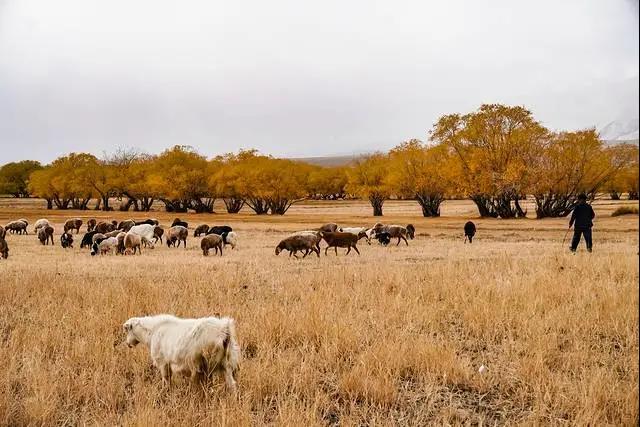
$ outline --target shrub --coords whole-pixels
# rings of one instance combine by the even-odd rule
[[[618,208],[610,215],[613,217],[624,215],[634,214],[638,214],[639,213],[638,208],[635,207],[623,206]]]

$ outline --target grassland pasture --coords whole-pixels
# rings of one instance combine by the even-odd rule
[[[239,214],[183,214],[44,210],[44,204],[33,200],[0,199],[0,224],[22,217],[29,219],[29,235],[7,235],[11,256],[0,264],[0,425],[98,424],[103,425],[414,425],[471,424],[638,425],[638,215],[609,216],[619,205],[637,206],[637,202],[600,200],[595,202],[594,254],[587,254],[582,243],[576,256],[568,252],[568,240],[562,245],[568,219],[479,220],[471,201],[446,201],[439,219],[422,218],[415,202],[387,202],[382,222],[416,226],[417,238],[399,246],[359,243],[360,255],[330,254],[298,260],[273,253],[277,242],[289,233],[334,221],[341,225],[374,225],[369,206],[361,201],[300,203],[283,216],[259,216],[243,211]],[[164,390],[145,349],[124,347],[121,325],[130,316],[157,313],[191,317],[219,314],[235,317],[243,356],[237,397],[225,395],[221,379],[200,391],[183,381],[176,381],[171,391]],[[166,228],[177,215],[190,224],[186,250],[159,245],[134,256],[91,256],[75,242],[73,249],[63,250],[58,242],[64,221],[75,216],[116,219],[155,217]],[[238,249],[226,248],[223,256],[203,257],[192,229],[200,223],[231,225],[240,237]],[[56,229],[54,246],[42,246],[32,231],[35,220],[48,217]],[[463,244],[462,226],[471,217],[479,229],[473,244]]]

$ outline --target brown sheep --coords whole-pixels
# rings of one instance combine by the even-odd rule
[[[54,238],[53,240],[54,229],[52,226],[48,225],[40,229],[37,236],[42,245],[49,244],[49,240],[50,240],[52,245],[54,245]]]
[[[11,232],[9,233],[24,234],[28,234],[27,229],[27,223],[23,221],[17,220],[18,221],[13,221],[6,224],[5,226],[5,230]]]
[[[82,219],[78,218],[73,218],[75,219],[70,219],[65,222],[63,228],[65,233],[75,229],[76,230],[76,234],[79,233],[79,230],[83,222]]]
[[[87,232],[90,232],[94,230],[97,224],[97,223],[96,219],[89,219],[87,222]]]
[[[162,238],[164,233],[164,229],[161,226],[157,225],[156,225],[154,229],[154,235],[153,240],[154,238],[154,244],[158,242],[159,239],[160,243],[163,243]]]
[[[376,223],[373,228],[376,233],[388,232],[390,238],[398,238],[396,246],[398,246],[401,240],[404,240],[406,245],[408,246],[408,242],[406,237],[410,235],[406,227],[398,225],[384,225],[380,223]],[[416,229],[411,225],[414,233]]]
[[[311,252],[315,252],[319,258],[320,252],[318,242],[319,244],[319,234],[315,232],[300,232],[289,236],[281,241],[276,247],[275,254],[278,255],[284,250],[289,251],[289,256],[293,256],[297,259],[297,251],[304,251],[303,259]]]
[[[338,228],[338,225],[334,223],[328,223],[326,224],[325,224],[318,229],[318,231],[327,232],[336,232]]]
[[[134,220],[124,220],[126,221],[122,221],[118,224],[117,229],[126,233],[127,232],[129,231],[132,226],[136,225],[136,224]]]
[[[117,226],[117,224],[105,222],[100,222],[95,226],[95,230],[99,233],[105,234],[106,233],[116,230]]]
[[[198,237],[203,234],[207,234],[209,230],[209,226],[206,224],[202,224],[195,228],[194,233],[194,237]]]
[[[5,231],[4,227],[0,226],[0,238],[4,239],[6,235],[6,229]]]
[[[357,248],[358,236],[351,233],[339,232],[322,232],[321,235],[322,237],[328,245],[325,249],[325,256],[329,248],[334,247],[336,255],[338,255],[337,248],[339,247],[348,248],[346,254],[348,255],[352,248],[360,255],[359,251]]]
[[[0,258],[5,259],[7,259],[9,250],[8,245],[4,237],[0,237]]]
[[[223,245],[223,241],[221,236],[214,234],[210,234],[212,235],[207,235],[202,238],[201,243],[201,247],[204,256],[208,256],[210,249],[215,249],[216,255],[219,251],[221,257],[222,255]]]
[[[124,253],[125,255],[132,252],[134,255],[138,250],[138,254],[141,254],[141,245],[142,243],[141,238],[139,235],[132,233],[126,233],[124,240],[124,246],[125,248]]]
[[[109,238],[110,237],[116,237],[123,231],[119,230],[115,230],[105,233],[103,233],[105,237]]]
[[[166,243],[168,247],[174,246],[175,247],[179,247],[181,240],[184,244],[184,248],[186,249],[186,241],[188,236],[188,232],[187,228],[179,225],[175,226],[172,226],[168,231],[166,239]]]

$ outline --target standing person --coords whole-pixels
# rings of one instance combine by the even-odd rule
[[[592,219],[596,216],[590,204],[587,204],[587,197],[585,194],[581,194],[577,197],[579,202],[574,209],[569,224],[569,229],[575,225],[574,229],[574,233],[570,248],[573,253],[575,253],[582,236],[584,237],[588,252],[592,252],[592,233],[591,229],[593,225]]]

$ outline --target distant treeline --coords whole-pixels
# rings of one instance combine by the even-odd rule
[[[483,104],[478,110],[465,115],[455,114],[442,116],[428,133],[428,144],[414,138],[385,153],[377,153],[342,167],[325,167],[260,154],[254,150],[245,150],[208,159],[187,146],[175,146],[155,156],[121,149],[102,160],[89,153],[73,153],[59,158],[45,166],[30,160],[6,164],[0,168],[0,193],[20,197],[37,196],[45,199],[49,209],[112,209],[108,201],[115,197],[121,199],[120,210],[148,211],[155,201],[161,201],[169,212],[212,212],[215,199],[222,199],[229,213],[238,213],[246,204],[257,214],[285,214],[292,204],[305,199],[329,199],[360,198],[370,200],[374,215],[382,215],[384,202],[390,198],[413,199],[421,206],[424,217],[439,216],[441,202],[447,198],[471,198],[483,217],[517,218],[527,216],[519,202],[530,196],[534,199],[537,218],[565,216],[574,208],[578,194],[583,192],[593,199],[598,192],[606,192],[615,200],[626,194],[629,199],[638,199],[638,146],[634,144],[604,145],[594,129],[571,132],[551,132],[534,119],[526,108]]]

